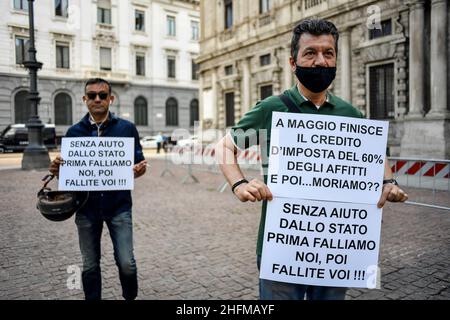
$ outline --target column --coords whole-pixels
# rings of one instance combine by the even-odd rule
[[[285,53],[285,57],[283,63],[284,82],[283,86],[282,91],[289,89],[293,86],[293,80],[292,82],[293,77],[293,73],[291,69],[291,67],[289,63],[289,59],[291,55],[290,50],[290,46],[286,46],[284,49]]]
[[[352,97],[351,96],[351,89],[352,85],[351,80],[351,36],[350,31],[351,30],[347,29],[340,33],[341,44],[340,48],[341,66],[341,98],[346,101],[351,102]]]
[[[446,30],[447,26],[447,0],[432,0],[431,6],[431,53],[430,58],[431,66],[431,70],[430,74],[431,78],[430,86],[431,108],[430,112],[427,116],[441,116],[447,113],[447,50],[448,45],[446,40],[447,34]]]
[[[213,127],[218,128],[220,128],[219,123],[220,105],[219,100],[220,102],[220,96],[218,96],[218,92],[217,77],[218,68],[214,68],[212,69],[211,80],[212,92],[213,102],[216,105],[213,105],[214,115],[214,120]]]
[[[410,26],[409,33],[410,37],[409,48],[409,54],[410,58],[409,63],[409,91],[410,95],[409,106],[409,117],[416,117],[421,116],[424,106],[424,43],[425,39],[424,34],[424,0],[414,0],[409,3],[410,9]]]
[[[242,105],[241,107],[242,115],[246,113],[251,108],[250,89],[250,59],[252,58],[244,58],[242,61]]]
[[[204,122],[204,106],[205,102],[204,95],[204,77],[206,76],[206,72],[204,72],[203,70],[199,72],[199,99],[198,97],[199,103],[199,114],[200,128],[204,130],[205,129]]]

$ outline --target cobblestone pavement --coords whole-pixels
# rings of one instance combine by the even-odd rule
[[[238,202],[228,189],[223,194],[216,191],[223,181],[222,175],[205,172],[194,172],[200,183],[180,184],[186,173],[186,168],[171,166],[172,175],[159,176],[164,168],[164,161],[152,160],[148,173],[143,177],[136,180],[133,193],[134,205],[133,209],[135,253],[138,267],[139,287],[139,299],[258,299],[257,283],[258,275],[255,260],[255,250],[260,204]],[[81,265],[76,229],[73,219],[58,223],[49,222],[42,217],[35,208],[35,199],[44,171],[2,170],[0,174],[0,191],[2,207],[0,214],[0,299],[83,299],[82,289],[77,288],[69,289],[67,283],[72,284]],[[450,299],[450,216],[448,212],[402,204],[388,204],[384,211],[380,263],[382,277],[381,290],[348,290],[347,299]],[[102,239],[103,299],[121,299],[121,291],[117,269],[113,257],[111,242],[106,227]],[[431,192],[409,189],[410,199],[414,201],[415,196],[428,197],[438,197],[441,203],[450,205],[448,193],[431,194]]]

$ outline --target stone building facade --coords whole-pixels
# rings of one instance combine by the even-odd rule
[[[202,35],[200,45],[201,54],[197,60],[200,65],[200,115],[203,127],[225,129],[237,122],[255,103],[268,95],[278,94],[295,83],[289,64],[291,34],[294,27],[301,19],[312,17],[328,19],[336,24],[340,33],[337,76],[330,89],[333,93],[350,102],[365,114],[366,118],[390,120],[389,149],[392,156],[446,159],[450,158],[450,118],[448,93],[450,88],[449,64],[450,22],[450,7],[446,0],[263,0],[257,1],[235,0],[201,1]]]
[[[136,123],[141,136],[156,133],[160,131],[169,133],[176,128],[193,128],[193,121],[198,120],[198,79],[197,66],[194,62],[199,52],[200,19],[199,14],[199,0],[36,0],[34,7],[37,60],[43,63],[43,68],[38,73],[38,88],[40,96],[39,115],[44,123],[56,123],[57,135],[63,135],[69,126],[79,120],[88,111],[82,101],[85,80],[92,77],[103,77],[111,82],[116,100],[110,109],[121,117]],[[0,2],[2,17],[0,24],[0,38],[3,44],[0,48],[0,131],[11,123],[27,121],[30,112],[26,98],[29,82],[28,72],[20,63],[26,56],[28,33],[28,9],[26,0],[9,0]]]

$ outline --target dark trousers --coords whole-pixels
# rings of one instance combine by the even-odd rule
[[[343,287],[331,287],[297,284],[274,281],[260,278],[259,281],[259,286],[260,300],[344,300],[346,294],[347,288]],[[260,270],[261,260],[261,256],[257,254],[257,264],[258,270]]]
[[[77,214],[75,219],[78,230],[79,238],[79,242],[83,263],[82,282],[86,300],[101,300],[101,270],[100,266],[101,250],[101,237],[103,226],[103,222],[106,222],[110,235],[113,244],[115,260],[119,270],[120,281],[122,286],[122,294],[125,300],[132,300],[136,298],[138,289],[137,276],[137,269],[133,251],[133,245],[132,222],[131,211],[127,211],[108,218],[95,215],[89,216],[82,214]]]

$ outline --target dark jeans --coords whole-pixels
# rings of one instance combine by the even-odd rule
[[[260,300],[333,300],[344,300],[347,288],[343,287],[330,287],[298,284],[281,282],[263,279],[259,279],[259,286]],[[258,271],[260,268],[261,256],[257,255],[257,261]]]
[[[75,221],[78,229],[79,238],[79,242],[83,263],[82,281],[86,300],[97,300],[101,299],[101,271],[100,267],[101,249],[101,237],[103,226],[103,222],[106,222],[111,238],[113,244],[115,260],[119,270],[120,281],[122,286],[122,294],[125,300],[132,300],[136,298],[138,286],[137,281],[137,270],[133,252],[133,246],[132,223],[131,211],[126,211],[112,217],[92,216],[93,217],[77,213]]]

